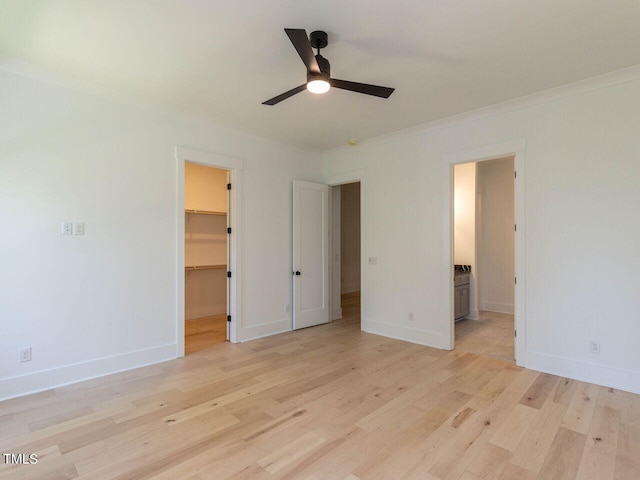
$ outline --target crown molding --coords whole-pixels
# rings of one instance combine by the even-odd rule
[[[250,131],[242,130],[218,123],[202,115],[197,115],[174,108],[154,100],[142,97],[94,82],[59,73],[32,63],[6,55],[0,54],[0,71],[5,71],[15,75],[32,79],[36,81],[88,95],[102,96],[140,107],[154,110],[160,113],[172,116],[180,120],[197,124],[207,128],[214,128],[271,144],[287,150],[306,155],[315,156],[321,156],[322,150],[313,147],[288,143],[282,141],[275,138],[260,135]]]
[[[529,95],[491,105],[401,130],[359,141],[358,145],[344,145],[323,151],[323,156],[325,157],[365,145],[369,146],[386,143],[443,129],[526,108],[602,88],[640,79],[640,65],[634,66],[582,80]]]

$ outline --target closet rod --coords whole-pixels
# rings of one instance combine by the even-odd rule
[[[225,212],[210,211],[204,210],[199,210],[185,209],[185,213],[188,214],[195,214],[212,215],[225,216],[228,214]]]
[[[203,270],[218,269],[225,269],[228,267],[225,265],[195,265],[191,266],[185,266],[185,271]]]

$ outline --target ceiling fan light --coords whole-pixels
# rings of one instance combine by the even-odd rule
[[[307,82],[307,89],[311,92],[316,94],[320,94],[325,93],[331,88],[329,82],[323,79],[310,80],[312,81]]]

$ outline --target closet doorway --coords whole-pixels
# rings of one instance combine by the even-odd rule
[[[184,256],[185,274],[184,316],[185,320],[184,333],[185,354],[188,355],[208,348],[229,339],[227,315],[229,311],[229,280],[228,276],[229,240],[229,171],[209,166],[185,162],[184,191],[185,226],[184,231]]]

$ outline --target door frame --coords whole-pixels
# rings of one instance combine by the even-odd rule
[[[525,169],[526,139],[519,139],[510,142],[488,145],[468,150],[446,153],[443,158],[445,183],[448,187],[445,191],[444,206],[445,210],[444,247],[444,271],[449,272],[446,279],[449,296],[450,322],[447,332],[449,348],[453,349],[455,345],[455,324],[453,304],[454,300],[453,232],[454,228],[454,166],[459,164],[484,161],[514,156],[514,169],[517,173],[514,182],[514,221],[517,226],[514,236],[514,274],[517,281],[514,287],[514,329],[517,333],[514,343],[514,354],[516,365],[525,366],[526,340],[526,299],[525,242],[525,200]]]
[[[328,177],[327,183],[329,187],[333,187],[356,182],[360,182],[360,251],[361,256],[360,263],[360,279],[361,291],[360,307],[361,331],[367,331],[368,324],[366,313],[366,260],[367,256],[366,245],[366,181],[365,170],[356,170],[335,175]],[[330,286],[329,290],[333,293],[333,262],[329,260],[329,270]],[[332,194],[328,197],[330,202],[329,211],[332,212]],[[332,259],[335,253],[330,247],[330,253],[329,258]],[[331,298],[331,312],[333,308],[336,299]],[[332,217],[329,222],[330,229],[333,223]],[[334,233],[330,230],[330,239]]]
[[[239,249],[241,242],[241,189],[243,160],[180,146],[175,148],[176,166],[176,309],[175,313],[176,349],[176,357],[179,358],[185,355],[185,254],[185,216],[184,212],[185,178],[185,166],[186,162],[222,169],[229,171],[232,187],[229,199],[229,210],[228,221],[233,230],[229,242],[229,260],[228,271],[233,272],[229,284],[229,300],[228,311],[232,318],[229,330],[229,338],[231,343],[237,343],[241,341],[241,324],[242,320],[241,301],[241,253]]]

